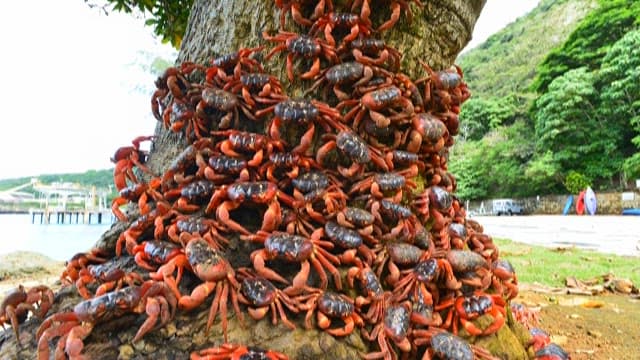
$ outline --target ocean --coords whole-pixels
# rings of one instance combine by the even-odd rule
[[[41,253],[57,261],[65,261],[78,252],[86,251],[90,249],[104,232],[112,226],[108,223],[87,225],[79,224],[40,224],[37,216],[35,225],[31,223],[31,216],[27,214],[0,214],[0,255],[17,251],[29,251]]]

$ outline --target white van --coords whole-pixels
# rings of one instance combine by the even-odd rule
[[[524,215],[524,208],[520,205],[513,199],[496,199],[492,201],[492,213],[497,216],[504,215],[515,215],[513,214]]]

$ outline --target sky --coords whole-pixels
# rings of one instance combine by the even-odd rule
[[[152,28],[144,26],[144,18],[114,12],[107,15],[97,9],[92,9],[82,0],[33,0],[29,1],[3,1],[0,5],[0,32],[3,36],[3,54],[0,58],[0,67],[3,71],[0,89],[0,151],[2,162],[0,166],[0,179],[34,176],[41,174],[82,172],[92,169],[103,169],[113,167],[110,158],[118,147],[130,145],[132,139],[141,135],[152,135],[157,122],[150,112],[150,99],[155,87],[153,83],[156,77],[147,68],[156,56],[173,62],[177,53],[171,46],[162,44],[153,35]],[[535,7],[540,0],[488,0],[474,29],[473,38],[466,49],[474,47],[491,35]]]

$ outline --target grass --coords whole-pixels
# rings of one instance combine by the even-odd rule
[[[563,248],[562,250],[524,244],[505,239],[493,239],[500,251],[500,257],[509,260],[515,268],[519,283],[539,283],[551,286],[564,286],[564,280],[571,275],[580,280],[589,280],[608,273],[613,273],[616,277],[630,279],[637,287],[640,283],[640,257],[620,256],[573,248]]]

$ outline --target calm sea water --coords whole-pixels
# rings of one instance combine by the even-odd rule
[[[77,252],[89,250],[104,232],[110,228],[111,224],[94,224],[90,225],[72,224],[57,225],[59,224],[41,225],[38,217],[35,224],[31,224],[31,216],[27,214],[0,214],[0,255],[16,251],[28,251],[39,252],[57,261],[66,261]]]

